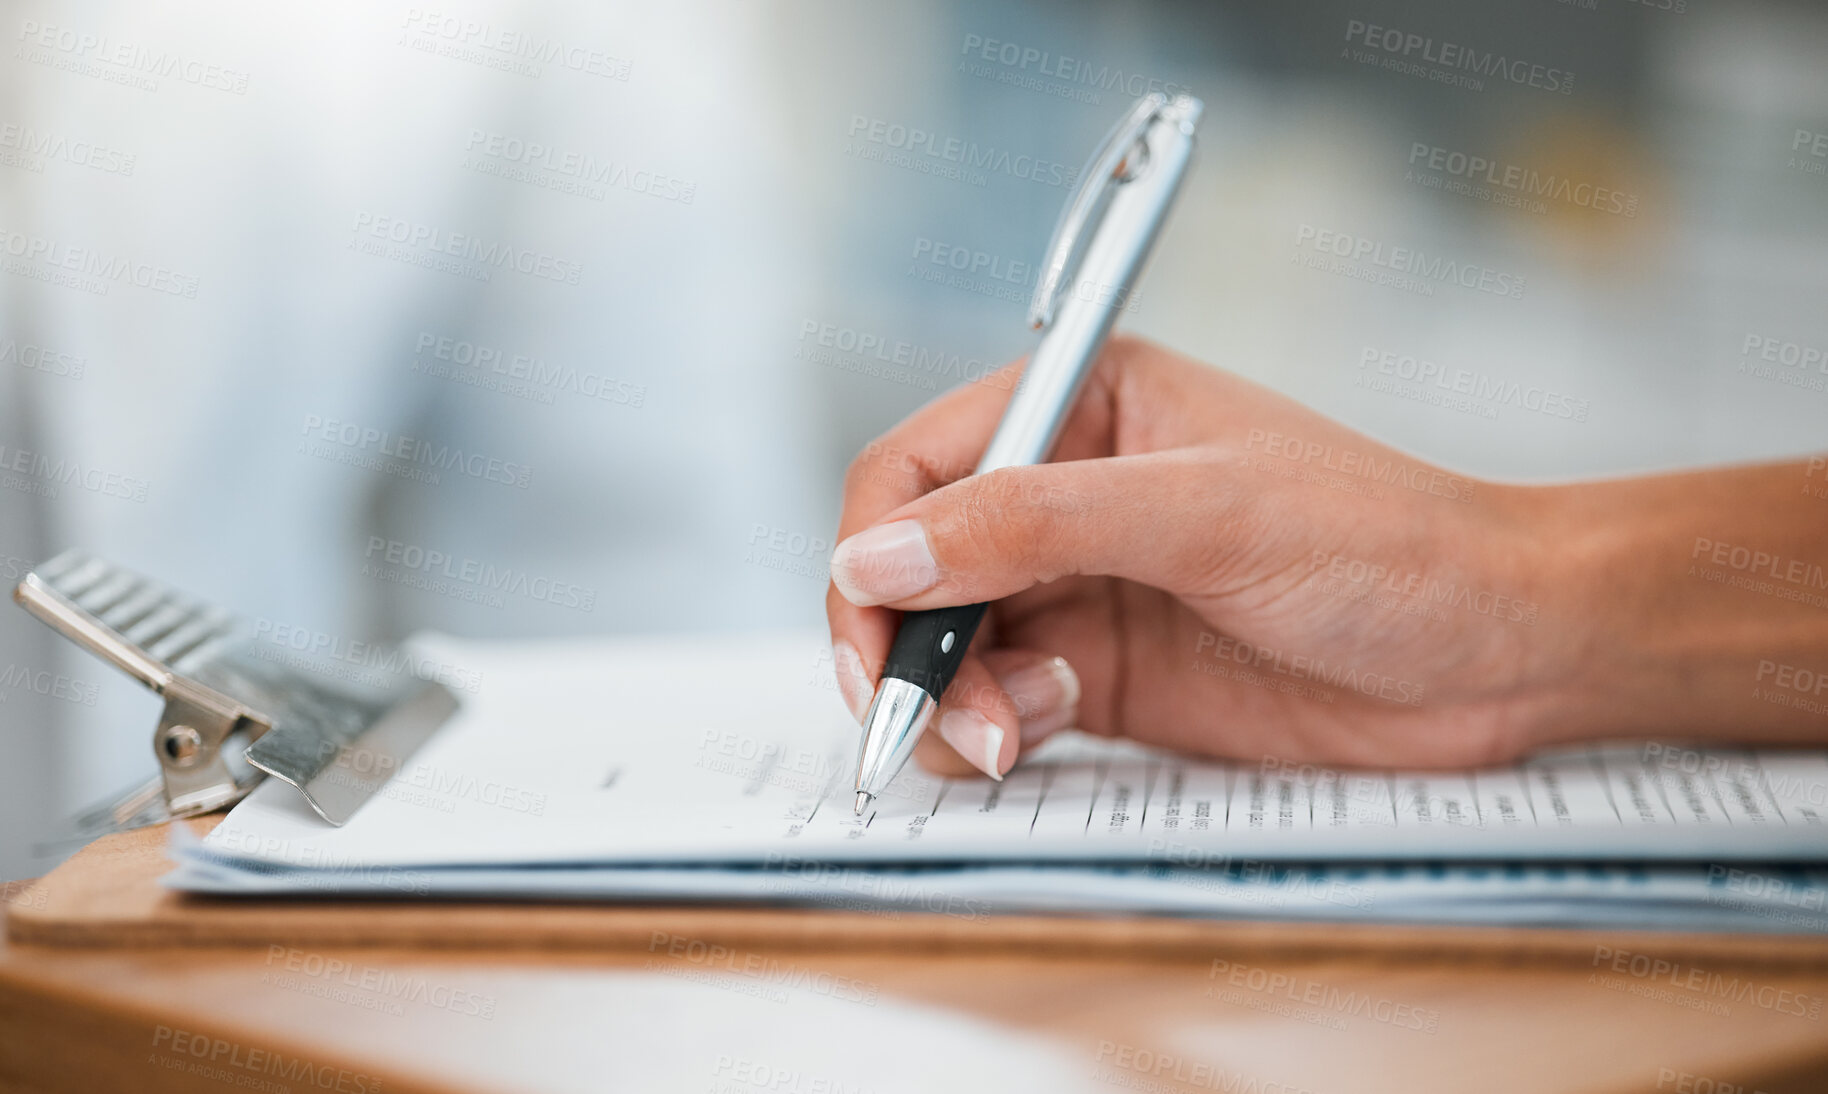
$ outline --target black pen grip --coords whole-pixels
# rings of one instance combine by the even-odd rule
[[[987,604],[980,603],[904,613],[884,669],[883,677],[894,677],[918,685],[936,700],[940,698],[956,672],[987,608]]]

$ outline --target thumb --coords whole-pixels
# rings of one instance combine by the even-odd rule
[[[1206,474],[1199,465],[1208,457],[1186,450],[1001,469],[954,482],[884,515],[878,523],[839,542],[830,563],[834,585],[852,604],[914,610],[1000,599],[1041,583],[1076,574],[1116,576],[1175,592],[1185,591],[1228,553],[1222,532],[1236,523],[1244,497],[1228,476]]]

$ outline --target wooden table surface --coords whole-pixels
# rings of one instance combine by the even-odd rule
[[[91,950],[0,943],[0,1089],[31,1091],[388,1091],[667,1091],[814,1094],[937,1090],[1323,1092],[1671,1091],[1692,1094],[1828,1090],[1828,973],[1696,966],[1634,976],[1629,959],[1550,964],[1336,955],[1314,960],[1249,950],[1158,958],[843,953],[756,949],[719,953],[684,936],[666,935],[633,952],[481,954],[455,951],[264,946]]]

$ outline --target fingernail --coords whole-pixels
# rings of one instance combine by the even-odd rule
[[[973,710],[956,709],[943,714],[938,729],[941,737],[969,762],[1000,782],[1003,776],[998,769],[998,759],[1004,737],[1003,729]]]
[[[1022,740],[1026,743],[1070,725],[1076,719],[1081,687],[1077,674],[1063,658],[1056,657],[1013,671],[998,681],[1012,700],[1019,720]]]
[[[855,718],[861,723],[867,711],[872,695],[868,678],[859,653],[853,644],[847,640],[839,639],[832,646],[833,661],[836,679],[842,697]]]
[[[928,588],[937,583],[938,571],[919,521],[906,519],[867,529],[848,538],[837,546],[831,560],[832,579],[842,595],[856,605],[871,606],[905,598]]]

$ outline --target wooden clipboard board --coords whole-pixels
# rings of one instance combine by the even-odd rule
[[[102,837],[9,901],[6,919],[10,943],[75,948],[312,946],[397,947],[462,950],[639,951],[680,936],[711,945],[778,950],[1029,953],[1167,960],[1243,952],[1286,958],[1376,956],[1404,962],[1600,963],[1606,949],[1735,965],[1828,968],[1828,936],[1222,920],[1146,917],[1021,915],[962,918],[933,913],[813,910],[760,906],[316,898],[291,899],[206,897],[165,889],[158,879],[171,869],[163,825]],[[183,821],[201,838],[222,819],[214,816]]]

